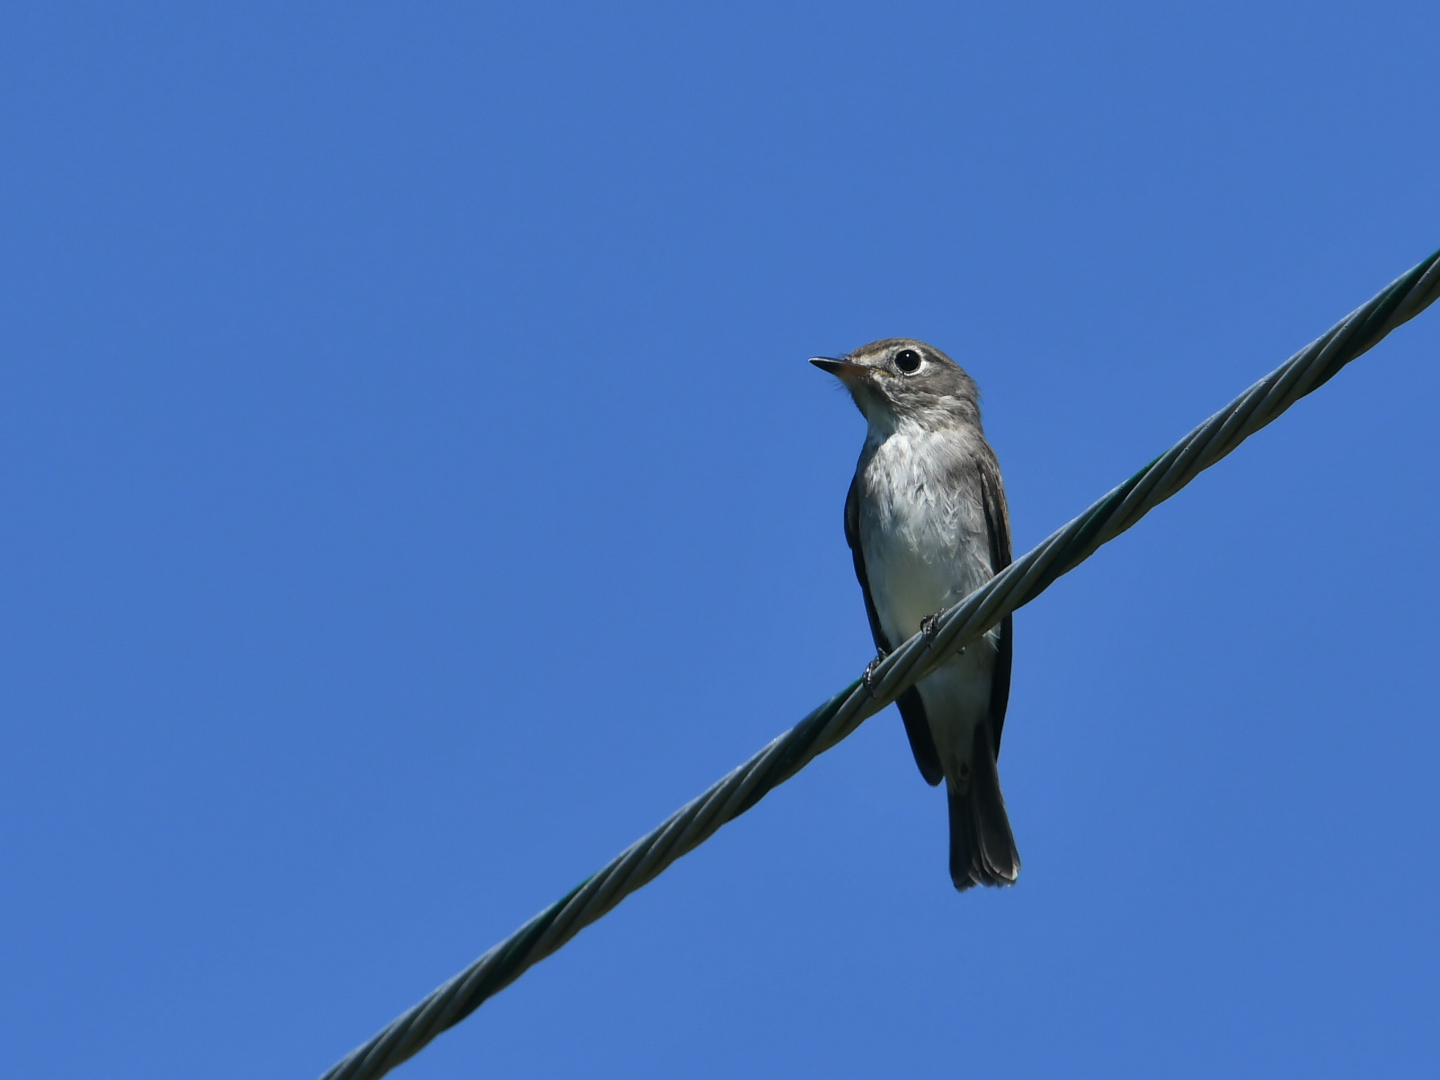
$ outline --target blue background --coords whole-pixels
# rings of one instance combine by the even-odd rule
[[[313,1077],[856,675],[872,652],[841,529],[841,505],[864,427],[845,395],[804,359],[899,333],[934,341],[977,377],[1024,551],[1440,244],[1434,95],[1440,8],[1406,3],[1013,4],[8,5],[0,17],[0,880],[0,1036],[13,1077]],[[944,799],[921,782],[891,710],[402,1067],[405,1078],[476,1076],[1427,1076],[1440,1052],[1436,529],[1440,313],[1403,329],[1021,613],[1002,775],[1025,866],[1018,888],[956,896],[946,878]]]

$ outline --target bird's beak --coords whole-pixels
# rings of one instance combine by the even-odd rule
[[[839,359],[826,357],[811,357],[810,362],[819,368],[838,377],[848,384],[868,376],[872,369],[866,366]]]

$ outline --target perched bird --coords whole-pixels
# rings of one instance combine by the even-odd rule
[[[1012,555],[1007,506],[997,459],[982,431],[976,383],[948,356],[928,344],[908,339],[887,339],[865,345],[843,358],[815,357],[810,362],[841,379],[868,423],[868,432],[845,503],[845,529],[876,647],[882,656],[929,625],[929,619],[965,597],[1010,563]],[[999,784],[997,758],[1011,679],[1012,621],[1010,617],[921,680],[896,701],[919,769],[928,784],[946,783],[950,833],[950,874],[955,888],[1014,884],[1021,866]]]

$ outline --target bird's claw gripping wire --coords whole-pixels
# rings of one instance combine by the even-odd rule
[[[941,620],[945,613],[943,609],[925,617],[920,623],[920,631],[923,635],[927,646],[933,642],[940,628]],[[964,654],[966,648],[962,646],[956,653],[956,655]]]
[[[874,677],[876,672],[885,659],[886,654],[882,652],[876,655],[870,662],[864,672],[862,678],[863,683],[867,689],[873,691],[874,687]]]

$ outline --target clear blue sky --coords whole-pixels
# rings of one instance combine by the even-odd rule
[[[7,5],[0,23],[0,993],[7,1076],[311,1078],[852,678],[872,655],[840,519],[863,421],[808,357],[896,334],[933,341],[975,375],[1008,484],[1018,549],[1029,547],[1440,244],[1439,7],[1401,3],[1019,4]],[[947,880],[944,799],[919,779],[894,711],[882,715],[400,1070],[407,1077],[1421,1076],[1440,1058],[1440,752],[1436,558],[1440,312],[1430,311],[1020,613],[1002,776],[1025,868],[1016,889],[955,894]]]

